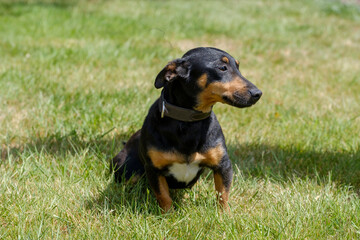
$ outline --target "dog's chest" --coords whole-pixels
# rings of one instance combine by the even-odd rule
[[[196,176],[201,169],[198,163],[175,163],[168,167],[168,175],[169,175],[173,176],[176,180],[180,182],[184,182],[187,184],[189,184]]]
[[[192,181],[197,175],[200,170],[204,167],[211,167],[216,166],[219,164],[225,153],[224,146],[220,144],[216,146],[209,148],[205,151],[192,153],[186,155],[181,153],[174,150],[170,151],[165,151],[159,150],[155,148],[150,148],[148,151],[148,155],[154,167],[160,170],[166,170],[168,176],[174,177],[177,181],[182,182],[188,183]]]

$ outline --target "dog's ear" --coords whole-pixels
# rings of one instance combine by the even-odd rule
[[[170,62],[160,71],[155,80],[155,86],[156,88],[160,88],[164,87],[165,83],[170,82],[179,77],[182,78],[188,78],[189,76],[189,68],[190,64],[186,61],[187,60],[182,58],[180,59],[176,59]]]

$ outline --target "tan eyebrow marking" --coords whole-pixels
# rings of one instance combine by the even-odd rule
[[[236,64],[239,65],[239,61],[237,60],[235,60]]]
[[[223,57],[221,60],[226,63],[229,63],[229,59],[227,57]]]

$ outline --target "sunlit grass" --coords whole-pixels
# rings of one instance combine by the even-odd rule
[[[83,239],[240,239],[294,238],[299,239],[352,239],[360,237],[360,202],[359,198],[360,176],[360,94],[360,7],[355,2],[317,1],[212,1],[208,2],[194,1],[177,2],[151,1],[33,1],[0,1],[0,239],[68,238]],[[181,56],[186,50],[197,46],[214,46],[227,51],[241,62],[241,72],[265,93],[259,103],[248,109],[238,109],[218,103],[214,109],[223,129],[235,171],[235,175],[230,200],[231,214],[223,214],[217,207],[211,173],[205,174],[192,189],[173,192],[175,211],[162,216],[145,180],[134,186],[114,184],[108,162],[121,148],[121,142],[140,128],[149,107],[160,93],[152,86],[156,75],[168,61]]]

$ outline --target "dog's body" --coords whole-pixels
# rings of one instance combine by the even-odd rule
[[[164,88],[159,99],[152,105],[141,129],[132,136],[126,144],[123,150],[114,158],[112,163],[115,168],[115,179],[120,182],[123,175],[127,180],[132,176],[140,176],[145,173],[150,185],[154,192],[160,206],[165,212],[171,208],[172,201],[169,192],[169,188],[185,188],[193,186],[199,178],[205,167],[212,169],[214,173],[215,188],[219,195],[220,204],[226,208],[232,179],[232,169],[231,162],[228,156],[223,133],[215,115],[212,111],[212,106],[217,102],[226,103],[238,107],[248,107],[256,103],[263,93],[242,76],[238,69],[239,65],[238,61],[225,52],[214,48],[196,48],[186,53],[181,59],[177,59],[169,63],[158,75],[155,81],[155,88]]]

